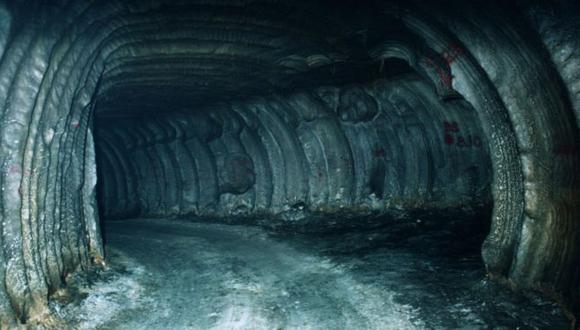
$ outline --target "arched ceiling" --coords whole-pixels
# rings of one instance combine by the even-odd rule
[[[494,203],[491,232],[481,251],[489,274],[521,288],[538,289],[566,303],[578,300],[579,213],[579,143],[580,104],[577,75],[580,59],[572,50],[578,50],[576,30],[558,17],[566,8],[558,6],[559,1],[546,2],[546,10],[553,10],[555,17],[543,15],[530,21],[527,7],[508,6],[502,1],[483,2],[445,1],[446,6],[434,1],[294,1],[261,0],[241,1],[210,0],[184,1],[167,0],[53,1],[14,0],[0,4],[0,209],[2,217],[0,281],[7,284],[0,292],[0,310],[9,310],[5,315],[23,320],[47,314],[47,297],[70,271],[103,255],[94,195],[95,176],[92,116],[105,117],[139,116],[184,109],[194,111],[215,102],[289,92],[294,89],[366,81],[410,68],[432,84],[439,98],[461,96],[473,107],[489,145],[493,174],[492,191]],[[54,255],[52,262],[44,263],[44,251],[63,251],[61,244],[79,245],[67,255]],[[43,231],[62,226],[67,234]],[[541,3],[523,0],[516,3]]]
[[[326,84],[339,84],[369,80],[388,73],[405,70],[406,66],[394,60],[387,65],[369,57],[369,49],[372,45],[372,34],[379,34],[379,26],[386,26],[388,22],[380,22],[378,13],[372,7],[354,3],[292,1],[288,2],[270,0],[266,1],[209,2],[200,1],[169,5],[161,3],[150,6],[128,4],[125,8],[105,17],[108,21],[113,20],[117,26],[104,41],[115,49],[109,54],[100,81],[96,99],[97,114],[103,116],[139,116],[153,112],[174,110],[181,108],[198,108],[213,102],[247,98],[251,96],[269,94],[302,88],[310,88]],[[96,22],[94,28],[98,29],[100,24]]]

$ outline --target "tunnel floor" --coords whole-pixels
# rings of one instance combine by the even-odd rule
[[[491,327],[566,328],[568,323],[558,307],[535,297],[526,297],[515,295],[485,280],[476,242],[482,238],[464,232],[424,229],[378,230],[320,236],[268,232],[261,228],[163,219],[107,222],[105,235],[108,255],[108,270],[95,270],[88,276],[70,278],[71,293],[52,300],[51,308],[69,324],[81,329],[362,329],[487,328]]]

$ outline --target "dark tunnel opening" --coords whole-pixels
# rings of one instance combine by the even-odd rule
[[[276,238],[271,242],[264,242],[264,249],[276,250],[281,241],[305,253],[324,249],[325,257],[346,259],[337,262],[348,264],[354,256],[367,255],[375,262],[380,262],[386,249],[401,250],[420,260],[440,259],[438,267],[449,267],[452,272],[468,272],[479,281],[484,270],[479,250],[489,231],[492,204],[491,189],[491,166],[485,137],[474,108],[457,94],[437,95],[437,85],[401,59],[390,58],[314,81],[308,76],[295,79],[297,85],[264,94],[248,95],[239,99],[229,96],[227,85],[220,81],[209,95],[209,103],[186,105],[186,98],[163,91],[163,97],[156,99],[139,90],[137,98],[145,97],[145,101],[129,103],[135,96],[118,88],[112,96],[98,91],[94,109],[97,174],[97,197],[105,246],[111,241],[112,247],[124,249],[118,244],[133,245],[128,251],[143,250],[151,260],[164,253],[166,246],[146,247],[158,240],[175,240],[175,231],[201,239],[232,234],[220,224],[227,224],[240,231],[261,231],[250,226],[265,228],[264,235]],[[375,276],[378,283],[384,279],[379,271],[370,268],[356,276]],[[299,291],[294,294],[307,303],[315,304],[319,298]],[[312,274],[306,273],[302,291],[309,291],[308,281],[317,281]],[[427,249],[408,247],[415,240],[422,240]],[[171,218],[197,223],[193,229]],[[160,271],[161,278],[175,270],[172,266]],[[201,329],[206,321],[201,318],[196,321]],[[346,313],[342,310],[329,309],[328,313]],[[441,318],[450,327],[455,321]],[[275,272],[268,263],[264,271]],[[287,317],[274,314],[269,317],[278,319]],[[288,287],[287,282],[271,289]],[[438,311],[425,312],[434,318]],[[298,270],[307,268],[296,261]],[[174,280],[189,279],[185,274]],[[453,259],[469,261],[454,264]],[[215,285],[210,281],[199,286]],[[358,326],[365,324],[359,316]],[[272,258],[267,252],[262,258]],[[418,267],[414,272],[426,272]]]
[[[111,241],[116,248],[131,244],[152,259],[165,249],[154,241],[175,239],[175,233],[219,241],[214,236],[233,234],[229,230],[256,231],[255,225],[266,229],[262,234],[276,239],[264,242],[264,249],[276,250],[281,241],[304,253],[323,250],[323,255],[346,265],[362,255],[368,256],[370,266],[382,260],[389,249],[407,254],[404,261],[416,259],[429,263],[438,258],[431,267],[450,267],[449,273],[467,272],[479,281],[484,271],[479,249],[489,231],[491,212],[491,168],[486,140],[474,109],[458,95],[442,97],[437,94],[436,86],[402,60],[391,59],[364,69],[376,70],[380,66],[381,77],[361,73],[362,80],[327,81],[336,85],[310,86],[202,105],[198,108],[168,101],[169,97],[146,101],[153,111],[146,113],[132,113],[121,98],[115,102],[95,102],[95,139],[98,181],[97,190],[105,246]],[[309,281],[317,281],[309,272],[294,294],[305,303],[316,304],[320,298],[308,296]],[[356,276],[375,276],[378,283],[384,279],[379,271],[370,267]],[[411,283],[415,290],[424,290],[429,285],[441,285],[437,282]],[[423,306],[426,317],[436,318],[439,312]],[[406,303],[421,305],[411,292]],[[450,327],[456,323],[452,319],[441,318],[440,322]],[[192,229],[172,218],[196,223]],[[278,322],[286,317],[271,313],[270,318]],[[430,248],[412,247],[417,239]],[[328,308],[328,313],[349,313],[343,310]],[[200,318],[197,325],[202,329],[207,321]],[[358,326],[369,325],[358,316]],[[221,224],[233,225],[235,229],[224,229]],[[410,267],[419,274],[426,269]],[[280,284],[272,289],[286,288],[288,284]],[[296,261],[297,270],[307,268]],[[275,273],[269,263],[264,270]],[[161,275],[175,270],[168,266]],[[465,260],[464,265],[451,260]],[[215,285],[210,281],[199,286]],[[327,326],[338,326],[342,320]],[[147,248],[144,242],[156,246]]]
[[[463,99],[442,100],[436,95],[434,86],[423,79],[402,61],[388,61],[392,74],[379,80],[332,87],[328,86],[260,96],[239,101],[222,102],[194,110],[162,101],[158,107],[164,112],[123,116],[118,110],[113,118],[96,102],[95,138],[98,179],[97,191],[102,221],[144,217],[196,218],[200,219],[215,218],[227,223],[256,224],[273,229],[318,233],[375,228],[419,218],[433,219],[441,227],[462,225],[474,229],[489,226],[491,167],[484,137],[474,110]],[[178,107],[178,112],[164,109]]]
[[[320,250],[329,258],[341,256],[346,260],[336,261],[346,264],[355,256],[370,255],[371,264],[384,258],[385,249],[401,249],[420,260],[440,259],[438,267],[450,267],[452,272],[468,272],[479,281],[484,270],[479,251],[489,229],[491,213],[491,168],[486,140],[474,108],[458,95],[443,97],[437,94],[436,85],[418,73],[403,60],[390,59],[365,68],[373,71],[380,67],[380,78],[372,72],[338,80],[334,76],[320,86],[302,86],[269,94],[249,96],[243,99],[228,99],[227,89],[218,85],[216,94],[226,95],[225,100],[199,106],[170,101],[178,98],[146,99],[148,110],[144,113],[124,97],[110,102],[95,101],[95,141],[97,172],[97,197],[105,246],[110,243],[117,249],[146,254],[152,260],[165,253],[183,254],[154,243],[163,240],[176,240],[175,234],[216,240],[216,247],[222,244],[215,236],[228,235],[230,230],[249,231],[267,229],[262,234],[276,239],[264,243],[264,249],[276,250],[281,241],[304,253]],[[307,303],[316,304],[320,299],[299,291],[294,294]],[[358,276],[374,276],[382,282],[381,271],[367,269]],[[308,281],[317,281],[312,274],[306,273],[302,291],[310,290]],[[170,278],[175,266],[167,266],[158,276]],[[422,240],[427,249],[407,246],[415,240]],[[192,229],[172,218],[196,223]],[[269,317],[279,322],[286,317],[272,313]],[[327,313],[348,313],[342,309],[329,309]],[[239,245],[249,244],[234,235],[230,240],[240,240]],[[442,324],[453,325],[454,321],[441,318]],[[469,260],[465,264],[453,263],[452,259]],[[264,271],[276,273],[267,263]],[[197,288],[215,284],[208,280]],[[271,289],[283,289],[289,284],[281,284]],[[224,229],[221,224],[234,225],[233,229]],[[173,280],[180,284],[187,274]],[[358,315],[357,326],[366,324]],[[200,329],[207,320],[197,319]],[[307,268],[296,261],[297,270]],[[437,315],[438,311],[428,311],[429,317]],[[418,267],[414,272],[426,272]],[[267,252],[263,258],[272,258]]]
[[[387,219],[398,220],[416,217],[475,217],[491,208],[491,168],[485,138],[473,108],[461,98],[440,99],[433,85],[400,60],[386,61],[391,75],[365,82],[299,89],[194,107],[166,101],[170,96],[158,101],[147,99],[147,105],[159,112],[133,114],[119,111],[124,106],[96,101],[95,135],[100,213],[103,219],[119,219],[135,217],[217,217],[224,221],[253,223],[277,228],[321,232],[389,223]],[[352,217],[375,219],[358,224]],[[109,107],[116,108],[115,116],[107,115]],[[326,216],[334,221],[312,221]]]
[[[387,1],[357,2],[252,0],[132,1],[86,2],[63,0],[58,3],[0,3],[0,214],[0,329],[17,327],[238,329],[294,328],[363,329],[406,328],[574,327],[580,304],[580,160],[579,27],[580,7],[572,2],[465,3],[461,2]]]

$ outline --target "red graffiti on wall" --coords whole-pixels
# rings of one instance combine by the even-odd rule
[[[441,83],[447,87],[451,87],[452,86],[452,82],[453,76],[446,70],[442,68],[438,65],[430,58],[426,58],[427,63],[433,67],[436,71],[437,75],[438,75],[441,82]]]
[[[452,81],[454,77],[447,68],[442,68],[441,66],[436,64],[435,60],[431,57],[426,57],[427,63],[434,68],[436,72],[439,77],[442,84],[447,87],[452,88]],[[454,62],[462,55],[464,51],[459,45],[455,44],[451,44],[448,48],[441,53],[441,56],[449,67]]]
[[[373,149],[373,156],[378,158],[379,157],[385,157],[386,153],[384,149],[385,148],[380,147]]]
[[[21,169],[20,170],[20,166],[16,165],[11,165],[9,169],[9,173],[13,174],[20,173]]]
[[[570,145],[563,145],[565,146],[561,146],[554,149],[554,154],[558,155],[559,156],[575,156],[580,155],[580,149],[574,146]]]
[[[453,145],[455,141],[455,139],[452,133],[458,133],[459,131],[458,124],[455,122],[450,122],[444,121],[444,134],[445,132],[444,139],[444,143],[448,145]]]
[[[449,50],[445,50],[442,54],[443,59],[444,58],[448,65],[451,65],[458,57],[462,55],[464,51],[463,50],[459,45],[455,44],[451,44],[448,49]]]
[[[449,135],[450,134],[445,134],[444,139],[444,143],[448,145],[452,145],[454,142],[454,140],[453,136]]]
[[[464,148],[474,147],[478,148],[482,146],[482,142],[480,137],[476,135],[466,134],[468,135],[459,135],[460,131],[459,125],[455,122],[443,121],[444,133],[444,144],[451,146],[455,146]]]
[[[455,133],[459,132],[459,128],[457,123],[455,122],[450,122],[444,121],[444,128],[446,133],[450,132]]]

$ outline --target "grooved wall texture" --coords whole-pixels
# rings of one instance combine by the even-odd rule
[[[330,213],[347,220],[349,211],[403,217],[415,211],[476,207],[489,179],[493,206],[490,231],[481,250],[489,277],[503,280],[513,287],[540,291],[569,307],[580,306],[580,173],[578,20],[580,9],[575,1],[445,1],[444,7],[439,1],[219,0],[0,1],[0,327],[14,327],[19,323],[54,324],[47,298],[64,285],[68,274],[101,263],[104,257],[97,205],[95,140],[98,146],[102,210],[108,218],[135,215],[256,215],[260,212],[280,223],[303,220],[316,213],[321,226],[331,226]]]
[[[101,208],[105,217],[198,215],[203,216],[270,216],[269,221],[284,220],[309,225],[307,217],[310,212],[342,215],[342,221],[348,221],[348,215],[384,214],[398,217],[463,209],[466,214],[489,205],[491,174],[487,145],[474,110],[463,100],[440,101],[432,86],[416,75],[405,75],[386,81],[340,88],[329,87],[282,96],[266,96],[243,102],[221,104],[207,109],[191,110],[167,116],[137,120],[99,121],[97,152],[101,184]],[[333,216],[324,225],[331,227],[337,220]]]

